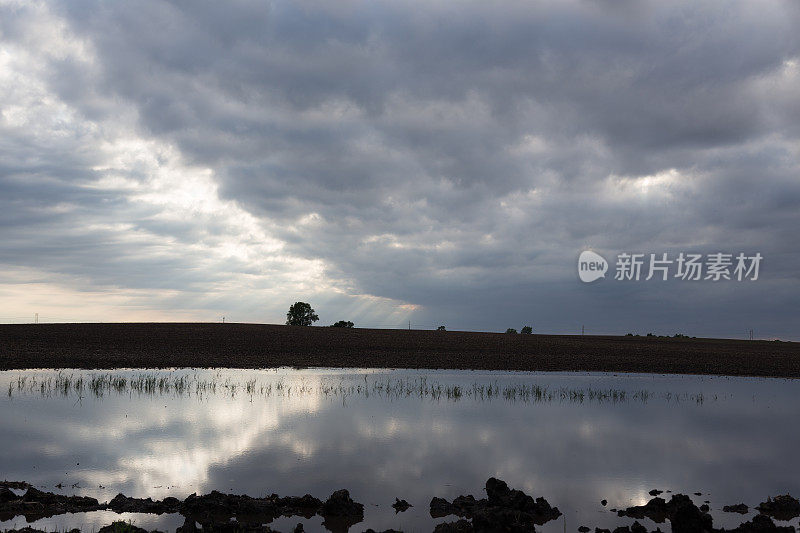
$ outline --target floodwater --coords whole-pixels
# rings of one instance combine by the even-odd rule
[[[743,502],[752,507],[774,495],[800,492],[798,443],[800,439],[800,380],[626,374],[320,369],[236,370],[182,370],[56,371],[33,370],[0,372],[0,478],[29,482],[42,490],[95,497],[103,503],[117,494],[158,499],[219,491],[253,496],[310,494],[324,500],[336,489],[347,488],[354,500],[365,504],[365,519],[350,531],[393,529],[430,532],[436,524],[456,517],[431,519],[428,505],[433,495],[450,499],[465,493],[483,498],[486,479],[495,476],[535,497],[543,496],[565,514],[540,530],[574,531],[581,525],[608,527],[632,523],[608,510],[646,503],[653,488],[690,494],[697,505],[708,499],[716,526],[735,526],[749,517],[721,512],[721,506]],[[63,515],[34,521],[33,526],[49,530],[79,527],[89,532],[120,518],[138,526],[171,531],[184,522],[180,515],[119,514],[104,511]],[[302,521],[306,531],[322,531],[322,518],[283,517],[269,525],[287,531]],[[0,530],[27,526],[24,516],[0,522]],[[397,515],[391,506],[397,496],[415,506]]]

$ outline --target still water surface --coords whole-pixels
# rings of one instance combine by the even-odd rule
[[[28,481],[44,491],[92,496],[106,502],[119,492],[136,497],[184,497],[216,490],[254,496],[311,494],[323,500],[338,488],[347,488],[355,500],[365,504],[365,520],[351,529],[430,531],[436,523],[456,518],[431,519],[427,507],[433,495],[450,499],[465,493],[483,497],[485,480],[493,475],[535,497],[543,496],[565,514],[542,530],[574,532],[579,525],[607,527],[632,523],[607,510],[646,503],[653,488],[686,493],[703,492],[694,502],[709,500],[716,525],[735,526],[744,518],[720,512],[723,505],[745,502],[752,507],[772,495],[800,492],[800,454],[800,381],[770,379],[589,373],[550,373],[328,369],[226,370],[0,371],[0,478]],[[179,515],[117,514],[107,511],[59,516],[35,521],[34,526],[50,530],[77,527],[90,531],[121,518],[146,528],[173,530],[184,521]],[[277,519],[271,526],[285,531],[302,521],[307,531],[322,530],[321,517]],[[397,496],[415,506],[397,515],[391,506]],[[0,522],[0,530],[27,525],[23,516]]]

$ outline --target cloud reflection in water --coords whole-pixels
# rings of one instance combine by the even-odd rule
[[[128,384],[137,382],[142,372],[61,372],[60,377],[82,378],[86,388],[46,392],[40,384],[59,380],[57,371],[1,372],[3,432],[0,436],[0,468],[7,479],[26,480],[50,490],[62,482],[66,491],[108,500],[120,491],[130,496],[159,498],[220,490],[257,496],[276,492],[282,495],[312,494],[322,498],[343,487],[366,506],[366,520],[355,528],[429,529],[435,521],[426,513],[432,495],[449,498],[468,493],[482,498],[485,479],[494,475],[535,496],[543,496],[563,511],[568,529],[583,524],[605,527],[624,522],[604,510],[647,502],[650,488],[710,494],[713,509],[743,500],[751,506],[774,494],[800,491],[800,482],[788,474],[798,466],[793,444],[800,440],[800,430],[786,422],[800,414],[795,399],[800,385],[788,380],[636,375],[405,371],[280,370],[150,371],[146,374],[170,380],[185,377],[184,388],[156,387],[148,393],[125,386],[92,392],[88,384],[123,376]],[[415,505],[397,516],[390,506],[397,496]],[[717,524],[735,524],[740,518],[714,513]]]

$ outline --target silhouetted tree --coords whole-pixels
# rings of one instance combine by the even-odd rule
[[[517,330],[514,328],[508,328],[506,331],[507,334],[517,334]]]
[[[446,329],[444,325],[442,325],[437,328],[437,331],[446,331]]]
[[[533,330],[531,326],[525,326],[521,329],[520,333],[525,334],[532,334]]]
[[[345,321],[341,320],[331,325],[331,327],[346,328],[353,328],[355,324],[351,321]]]
[[[301,326],[310,326],[314,322],[319,320],[319,318],[310,304],[303,302],[295,302],[289,309],[287,313],[287,318],[286,325]]]

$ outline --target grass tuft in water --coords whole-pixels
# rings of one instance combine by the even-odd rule
[[[645,390],[628,391],[615,388],[571,387],[550,388],[543,384],[523,382],[501,386],[496,382],[474,382],[467,385],[439,382],[426,376],[397,378],[383,377],[371,381],[366,374],[363,381],[329,377],[309,380],[305,377],[287,380],[283,375],[271,380],[249,379],[239,382],[218,372],[206,377],[182,371],[153,371],[134,373],[97,372],[72,374],[59,373],[54,376],[19,375],[8,382],[7,394],[10,399],[20,395],[38,394],[43,397],[60,396],[75,396],[82,399],[87,394],[99,399],[107,395],[167,396],[194,396],[200,399],[220,393],[233,398],[243,389],[252,402],[256,397],[269,398],[274,394],[281,397],[320,395],[324,398],[375,397],[393,400],[412,396],[437,402],[442,400],[456,402],[466,398],[480,402],[502,399],[508,402],[538,403],[613,404],[631,402],[646,403],[657,397],[655,393]],[[707,400],[703,394],[673,393],[668,392],[658,395],[663,401],[676,403],[691,402],[701,406]],[[710,400],[715,401],[719,398],[714,395]]]

